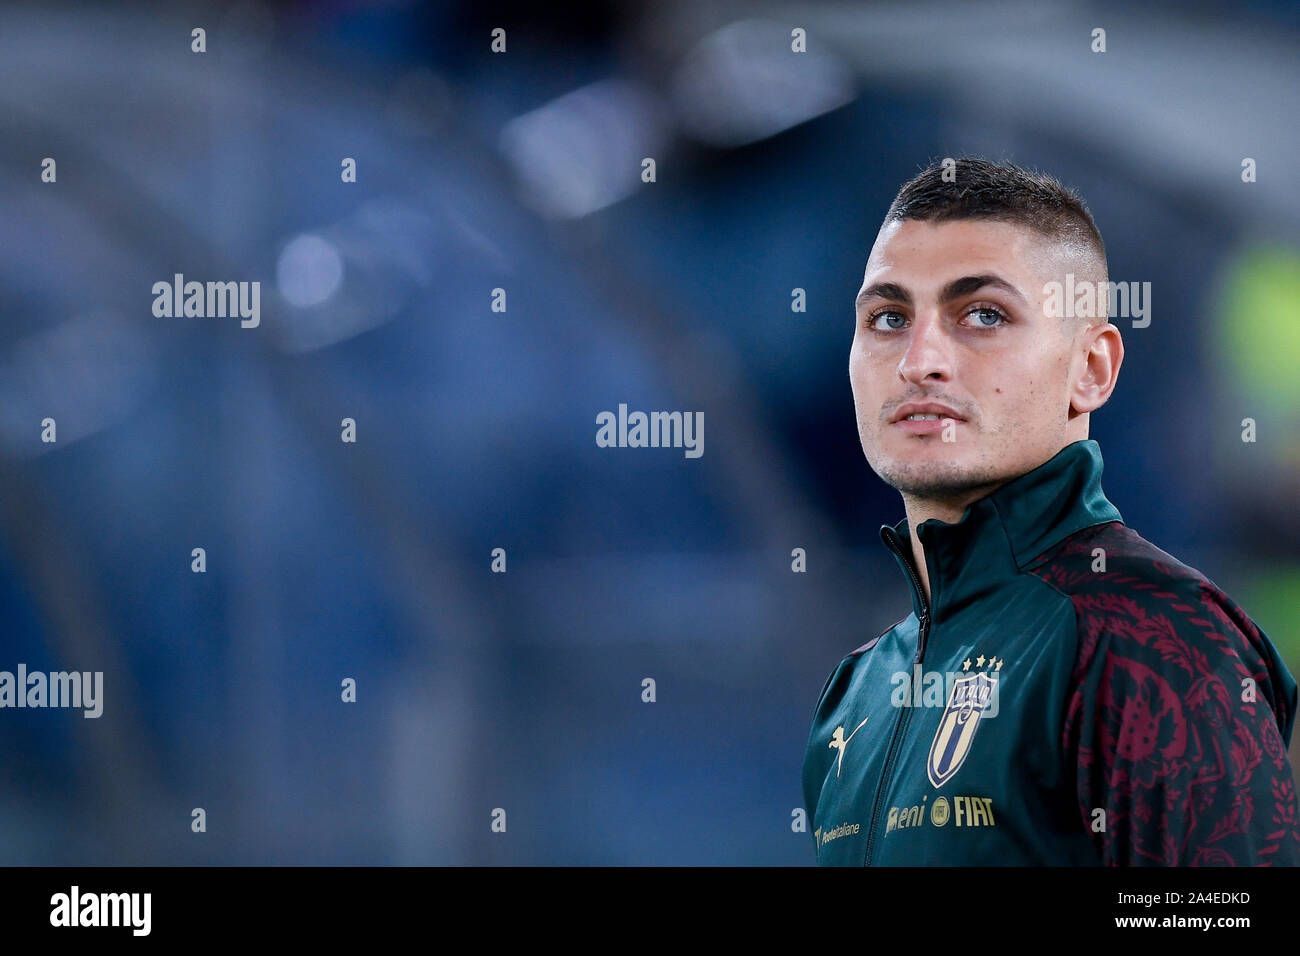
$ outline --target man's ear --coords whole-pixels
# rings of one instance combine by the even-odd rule
[[[1071,409],[1076,413],[1089,413],[1099,408],[1107,401],[1115,387],[1124,353],[1123,341],[1118,327],[1108,321],[1091,325],[1083,332],[1072,365],[1078,370],[1070,392]]]

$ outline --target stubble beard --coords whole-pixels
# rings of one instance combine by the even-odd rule
[[[880,478],[901,494],[915,499],[945,502],[966,498],[997,486],[1006,480],[989,469],[968,469],[945,463],[938,465],[884,464],[874,469]]]
[[[948,502],[965,499],[989,491],[1008,479],[987,463],[968,464],[946,461],[921,463],[887,458],[877,452],[867,454],[868,463],[879,477],[903,496],[921,500]],[[936,436],[926,441],[940,441]]]

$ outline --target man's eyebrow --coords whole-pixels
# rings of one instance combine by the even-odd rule
[[[982,274],[962,277],[947,284],[940,293],[940,302],[946,303],[965,296],[986,287],[996,288],[1013,296],[1024,305],[1024,296],[1015,286],[1006,280],[994,274]]]
[[[950,282],[940,292],[940,302],[945,303],[961,298],[986,287],[998,289],[1011,295],[1023,304],[1025,300],[1023,295],[1013,284],[994,274],[982,274],[961,277]],[[884,282],[875,284],[860,291],[855,301],[855,308],[860,308],[866,300],[875,299],[897,302],[903,305],[910,306],[912,302],[909,292],[899,284],[891,282]]]
[[[904,305],[911,305],[911,298],[906,289],[896,283],[890,282],[877,283],[860,291],[855,301],[855,308],[860,308],[865,301],[872,298],[898,302]]]

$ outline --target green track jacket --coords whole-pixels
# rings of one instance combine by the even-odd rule
[[[1102,458],[1096,441],[1082,440],[970,506],[957,524],[928,519],[917,528],[929,573],[931,600],[926,601],[912,559],[907,521],[880,531],[911,585],[913,613],[845,658],[828,678],[817,704],[804,760],[803,789],[820,865],[1300,865],[1300,834],[1294,776],[1287,752],[1297,708],[1297,685],[1268,638],[1215,584],[1128,529],[1101,489]]]

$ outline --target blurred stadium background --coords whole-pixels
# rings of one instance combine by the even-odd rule
[[[587,3],[566,14],[528,4],[334,3],[103,6],[48,3],[0,8],[0,171],[5,255],[0,258],[0,668],[104,670],[105,716],[13,709],[1,713],[0,860],[28,864],[812,864],[812,836],[791,831],[809,719],[821,684],[842,656],[907,613],[905,583],[876,535],[902,508],[861,457],[847,373],[853,300],[873,237],[897,186],[931,158],[974,153],[1050,170],[1086,196],[1107,242],[1112,279],[1153,283],[1151,327],[1125,330],[1127,355],[1117,395],[1094,419],[1110,497],[1139,532],[1217,581],[1256,618],[1300,675],[1300,190],[1296,189],[1299,9],[1292,3],[988,4]],[[704,411],[705,455],[596,448],[595,415],[618,407]],[[262,326],[243,330],[236,319],[155,319],[150,286],[180,272],[189,278],[262,282]],[[508,574],[488,573],[494,547],[507,549]],[[357,419],[358,444],[339,442],[342,418]],[[808,573],[790,573],[791,548],[807,549]],[[489,52],[491,28],[506,29],[507,54]],[[792,28],[807,30],[808,53],[790,54]],[[342,157],[357,159],[358,182],[340,183]],[[57,185],[40,182],[42,158],[57,159]],[[342,678],[358,680],[358,702],[340,703]],[[58,421],[57,445],[38,439],[46,415]],[[190,572],[193,547],[207,549],[207,574]],[[189,51],[193,27],[207,30],[207,53]],[[1092,28],[1107,30],[1107,53],[1090,52]],[[641,678],[657,681],[657,703],[641,703]],[[190,832],[192,808],[206,809],[207,833]],[[490,311],[494,287],[507,289],[508,312]],[[1239,440],[1244,417],[1257,420],[1258,442]],[[657,159],[657,182],[639,180],[645,156]],[[1257,161],[1258,182],[1242,183],[1242,158]],[[488,828],[495,807],[507,810],[506,834]],[[807,312],[791,312],[793,288],[807,290]]]

